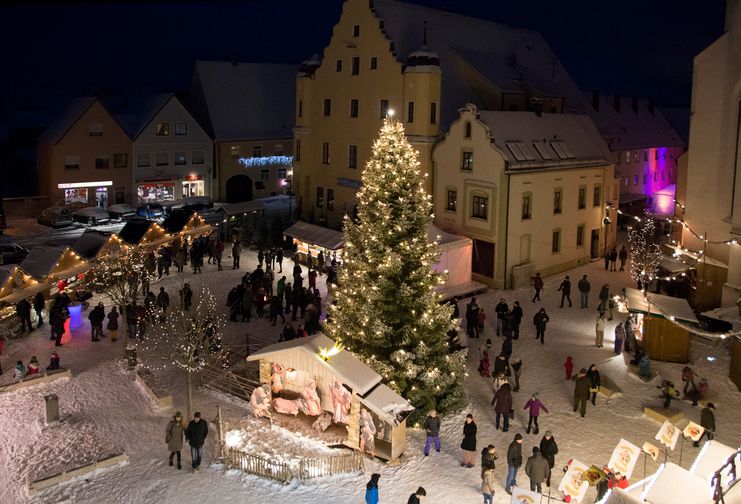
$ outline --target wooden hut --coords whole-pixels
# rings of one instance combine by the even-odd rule
[[[116,234],[96,230],[88,229],[78,239],[72,247],[72,250],[76,252],[79,256],[88,261],[94,260],[104,256],[110,251],[119,249],[127,246]]]
[[[38,245],[33,247],[19,267],[39,281],[46,281],[51,282],[64,279],[64,280],[73,279],[90,268],[90,264],[70,247],[62,246],[56,246]]]
[[[335,258],[339,262],[341,262],[343,243],[343,232],[300,221],[298,221],[283,232],[283,234],[292,238],[293,242],[296,246],[296,252],[301,260],[305,263],[310,255],[312,258],[312,263],[315,263],[320,251],[322,251],[325,257]]]
[[[698,324],[697,318],[686,300],[653,293],[647,293],[631,288],[626,288],[626,299],[628,311],[635,314],[634,333],[644,353],[654,360],[685,363],[689,361],[690,332],[689,328]]]
[[[141,218],[129,219],[118,234],[119,238],[129,245],[155,248],[165,244],[172,240],[173,236],[168,233],[165,229],[156,222]]]
[[[172,211],[164,221],[162,225],[166,232],[172,235],[189,236],[197,236],[210,234],[214,228],[206,223],[205,219],[197,212],[193,211],[189,211],[182,209],[177,209]]]
[[[322,357],[322,352],[332,348],[336,343],[322,334],[291,340],[270,345],[247,357],[247,361],[259,361],[260,383],[271,383],[271,368],[275,362],[287,370],[283,383],[285,390],[299,394],[310,379],[316,380],[322,411],[333,412],[331,389],[338,380],[352,395],[345,445],[355,449],[359,448],[360,414],[361,407],[369,411],[376,427],[375,443],[377,457],[387,460],[395,460],[403,453],[406,443],[406,418],[414,409],[407,401],[381,382],[382,377],[348,351],[340,351],[328,358]]]

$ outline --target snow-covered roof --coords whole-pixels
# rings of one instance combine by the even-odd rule
[[[0,291],[6,283],[16,274],[18,270],[17,271],[18,266],[12,265],[0,265]]]
[[[72,246],[72,249],[78,254],[85,259],[91,259],[96,257],[98,253],[113,237],[112,233],[89,229],[84,232]]]
[[[722,467],[735,452],[736,455],[736,465],[741,464],[741,456],[737,455],[739,451],[715,440],[711,440],[705,444],[696,458],[691,467],[690,472],[708,481],[712,479],[714,473]],[[727,475],[723,475],[723,484],[727,484]]]
[[[609,164],[609,151],[590,118],[584,115],[564,114],[537,114],[532,112],[516,111],[486,111],[478,110],[479,120],[487,125],[491,142],[499,150],[506,161],[509,169],[522,170],[569,166],[592,166]]]
[[[422,47],[425,22],[427,31],[427,50],[438,55],[442,74],[441,125],[450,124],[457,116],[457,108],[468,102],[491,108],[498,90],[537,96],[564,97],[566,112],[588,113],[589,104],[566,70],[538,32],[512,27],[489,21],[394,0],[374,0],[372,9],[384,23],[383,29],[390,40],[399,61],[405,65],[411,54]]]
[[[52,122],[41,135],[39,141],[52,145],[56,144],[95,101],[97,97],[80,97],[72,100]]]
[[[63,257],[69,248],[65,246],[35,245],[29,253],[19,266],[30,275],[38,279],[42,279],[48,276]]]
[[[194,78],[195,93],[202,102],[203,114],[208,121],[214,139],[218,141],[267,139],[272,138],[292,138],[295,113],[295,89],[298,66],[285,64],[202,61],[197,61],[195,65]]]
[[[343,232],[300,221],[298,221],[283,232],[284,235],[292,237],[308,243],[320,246],[330,250],[336,250],[342,248],[343,244]]]
[[[685,142],[658,108],[653,107],[653,113],[650,109],[648,100],[635,98],[635,104],[637,111],[633,109],[634,98],[600,94],[598,104],[599,110],[589,107],[589,114],[594,121],[597,128],[612,151],[633,149],[663,147],[686,146]],[[615,107],[616,98],[619,102],[619,112]],[[593,99],[590,92],[589,99]]]
[[[627,300],[628,310],[632,312],[648,313],[650,308],[651,314],[655,314],[667,318],[672,317],[677,320],[694,323],[698,323],[697,319],[686,299],[673,297],[652,293],[647,293],[645,297],[642,291],[628,287],[625,289]]]
[[[323,334],[317,334],[312,336],[276,343],[251,354],[247,358],[248,362],[265,358],[278,358],[283,353],[299,350],[316,359],[317,364],[326,367],[344,383],[357,393],[364,395],[381,382],[381,376],[351,353],[343,350],[326,361],[318,355],[322,348],[331,348],[335,342]]]
[[[366,395],[360,397],[360,402],[366,406],[376,414],[387,422],[393,425],[399,425],[415,408],[395,392],[383,383],[379,383]]]
[[[647,486],[645,501],[651,504],[674,504],[681,503],[704,504],[713,504],[711,484],[706,480],[673,463],[669,462],[658,470],[655,476]]]

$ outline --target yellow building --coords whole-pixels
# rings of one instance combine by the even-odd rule
[[[301,216],[305,220],[339,228],[343,214],[354,212],[356,191],[361,185],[362,171],[385,115],[392,109],[403,123],[411,144],[418,150],[423,172],[428,174],[427,188],[432,189],[431,151],[440,136],[440,125],[449,124],[457,115],[457,109],[469,101],[491,110],[544,110],[548,112],[586,112],[589,104],[538,33],[392,0],[346,0],[332,37],[321,58],[316,56],[303,63],[297,78],[294,141],[295,189],[301,200]]]
[[[589,117],[571,114],[538,114],[531,112],[479,111],[473,104],[467,104],[433,153],[435,223],[444,230],[473,238],[472,277],[496,288],[515,288],[528,283],[536,271],[545,276],[569,269],[603,255],[607,246],[615,242],[615,225],[605,225],[605,216],[614,221],[616,212],[607,207],[617,202],[618,185],[609,151]]]

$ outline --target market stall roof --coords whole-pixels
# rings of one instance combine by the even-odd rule
[[[321,348],[332,348],[335,342],[323,334],[317,334],[309,337],[299,338],[270,345],[248,356],[247,361],[256,361],[264,358],[279,359],[281,353],[297,350],[301,350],[317,359],[320,364],[326,367],[344,383],[361,395],[365,394],[381,382],[381,376],[348,351],[342,351],[332,357],[327,361],[323,360],[319,355]]]
[[[154,246],[162,244],[172,239],[167,233],[164,228],[155,222],[141,218],[136,218],[128,221],[121,230],[118,235],[125,243],[132,245],[145,245]]]
[[[308,223],[299,220],[283,232],[283,234],[307,243],[319,246],[331,250],[337,250],[343,247],[343,234],[342,232]]]
[[[18,272],[18,266],[13,265],[13,266],[0,265],[0,294],[7,283],[11,283],[13,276]]]
[[[683,262],[679,260],[672,257],[663,256],[659,263],[660,268],[669,273],[674,274],[686,272],[690,269],[690,266]]]
[[[27,299],[35,295],[39,292],[51,289],[50,288],[49,282],[37,282],[30,284],[7,295],[0,298],[0,302],[10,304],[15,304],[23,299]]]
[[[75,252],[82,257],[87,260],[93,259],[107,247],[114,243],[120,243],[120,239],[114,233],[88,229],[79,238],[72,247]]]
[[[76,252],[72,251],[69,247],[63,246],[37,245],[32,248],[29,253],[22,262],[20,266],[22,269],[36,279],[43,279],[49,276],[56,267],[68,256],[75,256],[79,257]]]
[[[197,212],[178,209],[172,212],[164,221],[162,227],[169,233],[174,234],[179,233],[183,235],[208,233],[212,231],[213,227],[207,224],[201,215]]]
[[[680,502],[698,504],[713,504],[712,489],[708,481],[671,462],[670,462],[659,469],[646,489],[644,501],[653,504],[675,504]]]
[[[650,308],[650,314],[668,318],[672,318],[687,322],[698,323],[697,319],[686,299],[672,297],[659,294],[647,293],[645,297],[643,292],[632,288],[625,288],[627,303],[629,312],[648,313]]]
[[[677,245],[667,244],[665,246],[672,250],[674,255],[685,256],[698,263],[705,263],[711,266],[714,266],[719,268],[728,269],[728,264],[716,259],[714,259],[705,255],[681,248],[681,246]]]
[[[736,454],[736,465],[741,464],[741,455],[739,455],[739,451],[715,440],[711,440],[706,443],[701,450],[690,469],[691,473],[695,474],[708,481],[710,481],[716,471],[726,463],[730,457]],[[727,475],[723,475],[722,480],[724,486],[727,482]]]

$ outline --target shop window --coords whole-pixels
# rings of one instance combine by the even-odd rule
[[[88,129],[90,138],[91,137],[99,137],[103,136],[103,131],[104,129],[103,124],[97,123],[93,123],[89,125],[89,129]]]
[[[269,169],[261,169],[260,172],[260,179],[263,180],[269,180],[270,178],[270,174]]]
[[[232,145],[231,147],[230,145],[230,154],[231,158],[236,159],[240,157],[240,150],[241,152],[240,146],[236,145]]]
[[[187,153],[184,151],[175,151],[174,156],[174,164],[177,165],[186,165],[187,163]]]
[[[463,151],[461,161],[461,170],[466,171],[473,171],[473,151]]]
[[[324,188],[318,186],[316,189],[316,207],[321,208],[323,208],[324,202]]]
[[[95,162],[95,168],[98,169],[108,169],[109,167],[109,158],[107,157],[96,157]]]
[[[430,105],[430,124],[437,124],[437,103],[433,102]]]
[[[204,151],[200,150],[194,150],[191,154],[191,159],[192,164],[196,165],[199,164],[204,164],[205,160],[205,155]]]
[[[578,197],[578,209],[582,209],[586,208],[586,186],[582,185],[583,186],[579,186]]]
[[[389,107],[389,100],[385,99],[381,99],[383,100],[380,100],[380,117],[381,119],[385,119],[388,113]]]
[[[488,219],[488,198],[484,196],[473,196],[472,205],[472,212],[471,217],[486,220]]]
[[[523,194],[522,199],[522,211],[521,218],[524,220],[532,218],[532,193],[528,192]]]
[[[149,167],[151,164],[151,157],[150,153],[138,153],[137,156],[137,166],[140,167]]]
[[[157,152],[155,155],[155,162],[156,166],[168,166],[169,164],[169,153],[167,152]]]
[[[252,153],[253,157],[262,157],[262,149],[261,145],[254,145],[252,149]]]
[[[407,115],[407,123],[413,123],[414,121],[414,103],[415,102],[412,101],[408,102]]]
[[[174,134],[177,136],[182,136],[187,135],[187,124],[183,122],[176,122],[174,125]]]
[[[331,114],[331,99],[324,99],[323,102],[323,115],[326,116],[330,116]]]
[[[552,232],[552,253],[556,253],[560,252],[561,238],[561,233],[560,229],[554,229]]]
[[[155,132],[157,137],[158,136],[169,136],[169,123],[165,122],[160,122],[162,123],[156,123]]]
[[[593,192],[593,206],[596,207],[601,205],[601,188],[599,185],[595,185]]]
[[[377,69],[378,65],[377,57],[371,57],[370,60],[370,69],[373,70]]]
[[[357,145],[349,145],[348,152],[348,167],[352,169],[356,169],[357,167]]]
[[[65,195],[65,205],[76,204],[81,204],[88,205],[88,188],[74,188],[72,189],[67,189],[64,191]]]
[[[66,155],[65,158],[65,171],[72,171],[79,170],[80,159],[80,155]]]
[[[146,183],[137,185],[137,203],[142,204],[156,202],[173,201],[175,197],[175,182],[166,182],[164,183]]]
[[[446,209],[447,211],[456,212],[457,210],[457,190],[453,189],[447,189],[447,198]]]
[[[576,237],[576,246],[579,247],[583,247],[584,241],[584,239],[585,225],[582,224],[577,226]]]
[[[554,214],[562,214],[562,189],[558,189],[554,190],[553,209]]]
[[[115,153],[114,156],[114,168],[127,168],[128,164],[128,157],[127,153]]]
[[[351,99],[350,110],[350,117],[355,118],[357,118],[359,114],[359,100],[357,99]]]
[[[327,141],[322,144],[322,163],[325,164],[329,164],[330,162],[330,145]]]
[[[351,74],[354,75],[359,75],[359,68],[360,64],[359,57],[355,56],[356,57],[352,57],[352,65]]]
[[[342,61],[341,59],[337,59],[336,62],[335,71],[337,72],[341,72],[342,70]]]
[[[205,196],[205,184],[200,175],[189,175],[182,183],[182,198],[197,196]]]
[[[327,189],[327,194],[326,209],[330,211],[334,211],[334,204],[335,200],[334,195],[334,190],[332,189]]]

